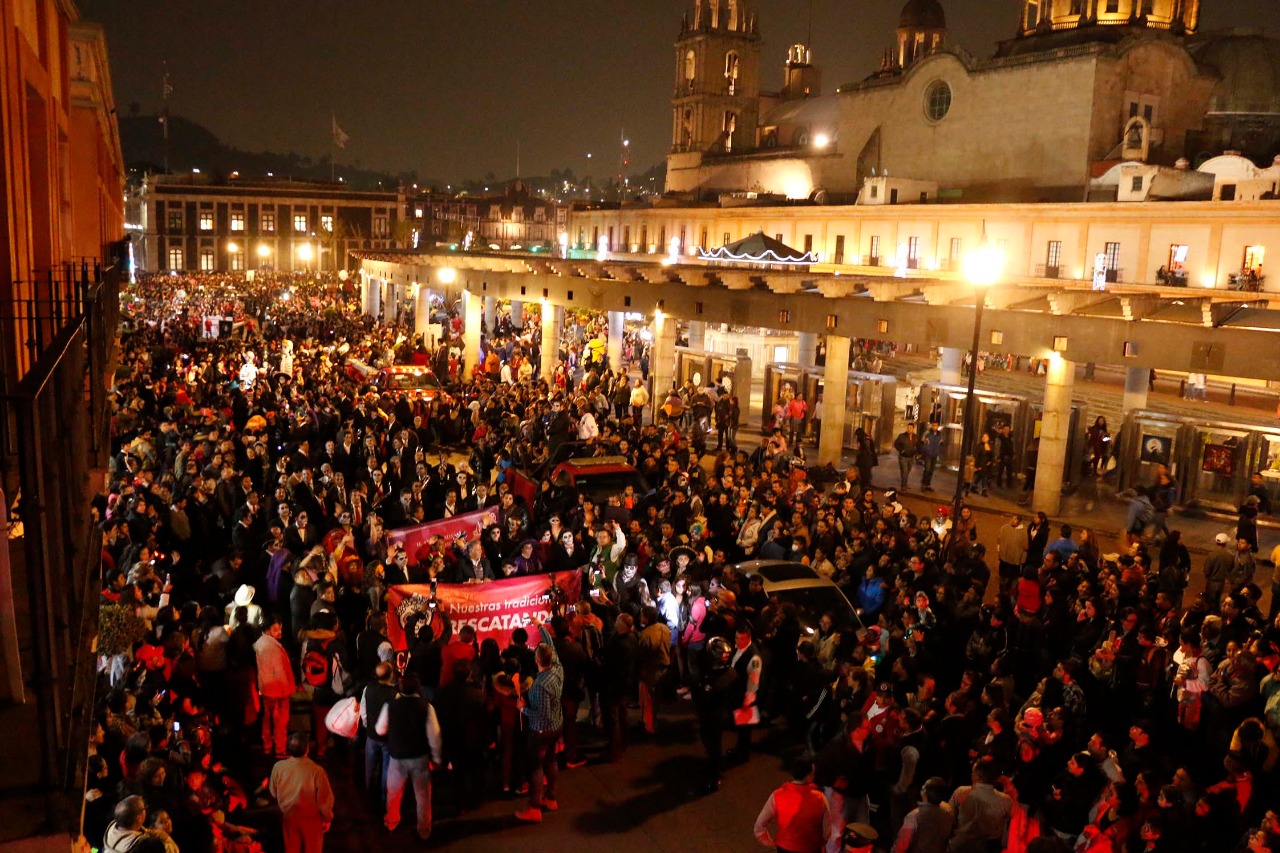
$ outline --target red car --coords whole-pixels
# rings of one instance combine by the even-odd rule
[[[443,386],[432,370],[424,366],[412,365],[399,365],[382,368],[375,368],[357,359],[348,359],[346,366],[347,374],[353,379],[372,386],[377,392],[402,392],[412,399],[434,400],[443,393]]]
[[[556,466],[549,479],[553,481],[562,473],[568,476],[570,482],[580,494],[590,498],[599,504],[604,504],[609,497],[622,496],[627,486],[632,486],[637,499],[647,496],[649,488],[643,477],[624,457],[617,456],[571,458]],[[540,490],[539,484],[530,479],[522,472],[517,472],[512,479],[512,491],[530,507],[534,506]]]

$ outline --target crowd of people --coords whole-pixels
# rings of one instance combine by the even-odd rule
[[[479,368],[469,377],[456,368],[462,326],[443,308],[445,338],[433,352],[401,324],[361,316],[352,283],[304,277],[241,281],[172,276],[144,279],[126,297],[128,321],[113,399],[115,449],[106,489],[93,507],[103,535],[103,650],[85,836],[106,851],[317,850],[336,817],[329,773],[355,773],[390,832],[399,828],[409,787],[418,837],[431,836],[433,799],[461,812],[505,795],[530,824],[558,810],[557,777],[592,760],[622,760],[635,737],[664,738],[693,718],[706,756],[698,788],[709,792],[759,745],[796,754],[793,782],[822,828],[774,837],[769,821],[792,823],[791,789],[771,799],[756,836],[791,853],[837,852],[855,823],[895,851],[1039,849],[1175,851],[1280,849],[1275,801],[1280,702],[1280,624],[1261,615],[1253,568],[1224,547],[1200,567],[1176,541],[1148,554],[1140,540],[1118,555],[1043,518],[1007,520],[988,555],[972,511],[918,518],[890,492],[873,491],[870,466],[854,465],[831,480],[770,441],[751,453],[726,434],[714,449],[695,422],[659,416],[628,365],[608,365],[596,326],[568,336],[557,354],[539,353],[534,319],[501,315],[485,332]],[[441,618],[412,626],[404,650],[388,640],[387,590],[395,584],[469,582],[545,572],[580,572],[581,599],[513,631],[504,644]],[[839,584],[858,611],[811,613],[766,594],[762,579],[734,568],[750,559],[799,561]],[[550,472],[566,451],[626,458],[650,485],[599,505]],[[434,366],[445,387],[431,399],[370,388],[344,367],[351,357],[371,365],[416,361]],[[437,538],[410,554],[388,531],[492,506],[498,521],[473,537]],[[359,734],[347,740],[328,732],[329,713],[351,696],[358,699]],[[1223,584],[1184,601],[1191,573],[1213,571]],[[229,334],[208,335],[206,316],[234,317]],[[531,502],[512,489],[517,470],[538,486]],[[521,366],[557,358],[553,383]]]

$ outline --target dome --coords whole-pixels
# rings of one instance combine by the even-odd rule
[[[898,25],[900,29],[930,30],[946,28],[945,12],[939,0],[908,0],[901,12]]]
[[[1209,37],[1190,47],[1198,64],[1216,71],[1222,78],[1211,104],[1211,113],[1280,114],[1280,41],[1255,33],[1228,33]]]

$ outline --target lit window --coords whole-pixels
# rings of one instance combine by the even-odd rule
[[[389,232],[388,223],[388,218],[385,216],[375,216],[373,220],[373,231],[375,236],[383,237],[388,236]]]
[[[952,104],[952,91],[949,85],[943,81],[937,81],[930,86],[926,93],[925,110],[927,118],[931,121],[941,121],[948,113]]]
[[[332,232],[334,228],[333,215],[322,215],[320,218],[321,226],[322,230],[328,232]]]
[[[245,231],[245,217],[244,213],[238,213],[234,212],[230,214],[230,231]]]
[[[168,230],[173,231],[182,231],[183,227],[183,216],[181,212],[172,210],[168,212]]]
[[[245,268],[245,257],[243,252],[238,251],[230,253],[230,269],[233,271],[243,271]]]
[[[215,255],[213,249],[201,249],[199,258],[200,271],[215,271]]]
[[[949,254],[949,260],[953,263],[961,261],[962,257],[961,253],[962,247],[961,238],[957,237],[953,237],[950,241]]]
[[[173,247],[168,250],[168,265],[171,270],[181,270],[185,268],[184,259],[184,254],[182,249],[177,247]]]
[[[293,217],[293,224],[295,232],[306,232],[308,227],[307,222],[307,216],[304,214],[295,214]]]
[[[212,231],[214,227],[214,216],[212,211],[203,211],[199,213],[199,229],[202,231]]]
[[[266,232],[274,232],[276,229],[276,216],[274,212],[268,212],[264,211],[261,215],[261,231]]]

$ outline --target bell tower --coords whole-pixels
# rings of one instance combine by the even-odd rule
[[[759,111],[760,39],[755,17],[742,0],[695,0],[692,17],[686,12],[675,47],[675,86],[673,100],[672,154],[701,153],[726,155],[755,148]]]

